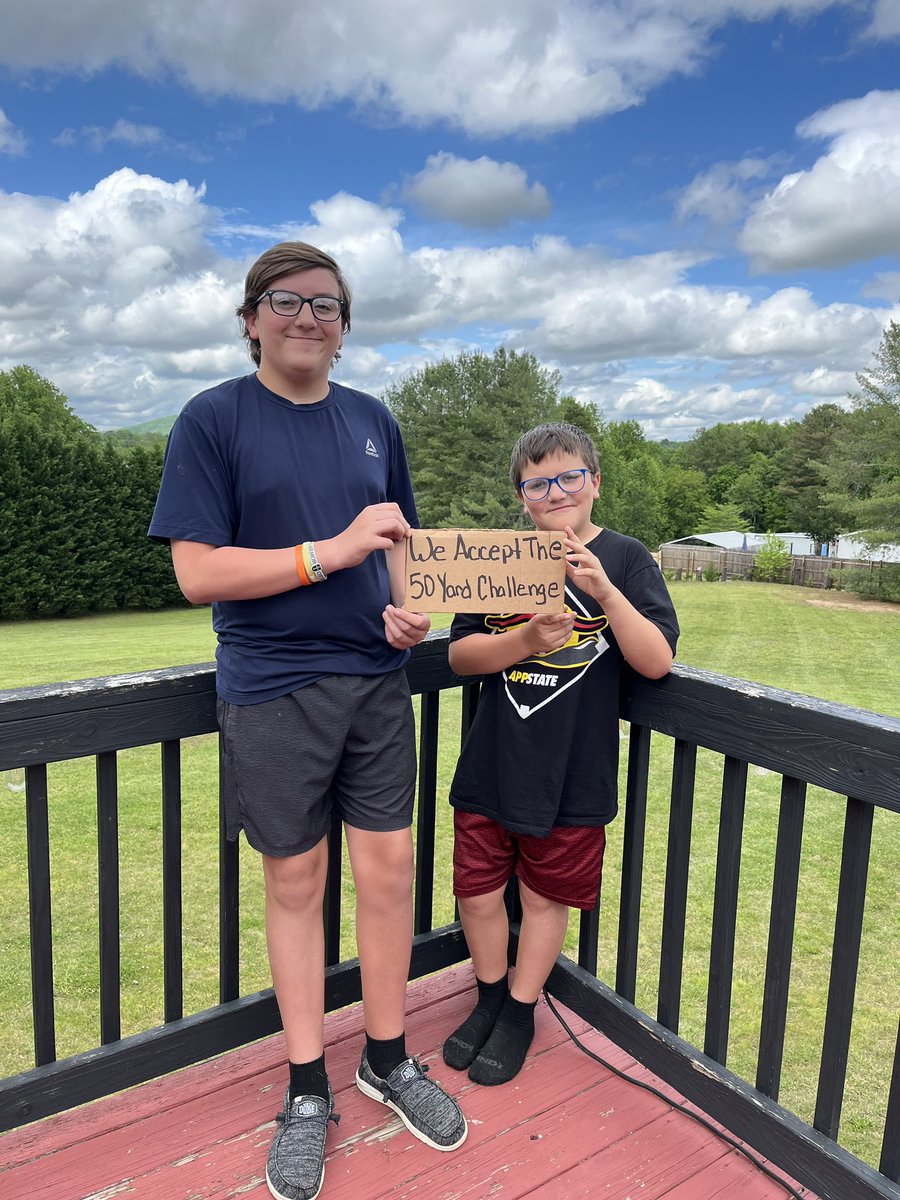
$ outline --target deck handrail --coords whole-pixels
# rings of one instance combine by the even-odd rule
[[[900,1041],[894,1059],[879,1172],[858,1162],[837,1144],[858,964],[873,812],[877,807],[900,814],[900,720],[678,665],[664,680],[625,679],[620,713],[630,724],[615,990],[596,981],[599,909],[582,915],[576,974],[560,962],[550,984],[575,1009],[628,1032],[630,1050],[662,1074],[688,1060],[693,1070],[677,1087],[697,1081],[702,1095],[724,1088],[720,1119],[745,1120],[733,1097],[739,1093],[753,1113],[742,1136],[757,1137],[757,1109],[789,1135],[785,1155],[804,1158],[800,1174],[791,1162],[780,1164],[823,1195],[846,1200],[900,1196],[892,1181],[900,1180]],[[254,1039],[281,1027],[272,991],[241,997],[238,970],[238,850],[220,834],[220,1004],[185,1017],[182,991],[180,859],[180,745],[183,738],[216,732],[214,666],[200,665],[0,692],[0,771],[25,767],[35,1068],[0,1082],[0,1129],[21,1124]],[[56,1062],[47,763],[88,756],[97,760],[101,1046],[72,1058]],[[817,785],[847,798],[833,956],[813,1129],[778,1106],[806,785]],[[165,1024],[122,1040],[119,1015],[119,882],[116,765],[119,750],[158,743],[162,749]],[[748,763],[782,776],[782,788],[756,1086],[730,1075],[726,1063],[734,956],[738,877]],[[458,923],[432,929],[432,913],[439,704],[442,691],[463,688],[462,737],[477,707],[478,682],[455,677],[447,664],[447,631],[437,631],[413,652],[407,669],[412,693],[421,695],[414,976],[459,962],[467,953]],[[707,748],[724,758],[704,1048],[692,1047],[678,1036],[697,748]],[[674,740],[657,1019],[634,1010],[651,746],[653,732]],[[331,1009],[359,998],[358,963],[340,960],[340,830],[331,839],[332,878],[326,899],[327,1003]],[[640,1031],[652,1030],[653,1045],[645,1045]]]

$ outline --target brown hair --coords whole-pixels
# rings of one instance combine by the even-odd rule
[[[249,356],[258,367],[261,361],[261,348],[259,340],[251,337],[246,326],[246,317],[254,311],[260,298],[275,280],[283,276],[302,271],[322,268],[334,274],[337,285],[339,298],[343,301],[342,329],[345,334],[351,327],[350,315],[352,298],[350,288],[337,263],[330,255],[314,246],[300,241],[280,243],[265,251],[250,268],[246,277],[243,303],[235,310],[242,327],[242,335],[248,342]],[[337,351],[335,360],[340,357]]]
[[[530,461],[536,464],[556,452],[560,452],[580,456],[591,474],[597,474],[600,468],[596,448],[590,436],[577,426],[566,423],[548,423],[537,426],[522,436],[513,447],[510,462],[510,479],[518,487],[525,464]]]

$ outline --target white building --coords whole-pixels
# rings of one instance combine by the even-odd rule
[[[893,562],[900,562],[900,545],[893,543],[885,543],[871,549],[861,539],[858,531],[841,535],[828,551],[833,558]]]
[[[716,548],[735,551],[755,551],[764,545],[767,534],[736,531],[719,532],[691,535],[667,542],[665,546],[692,546]],[[816,553],[815,544],[808,534],[792,532],[780,532],[776,535],[784,541],[790,553],[796,555],[811,555]]]
[[[826,548],[828,557],[838,559],[857,559],[863,561],[900,562],[900,544],[887,543],[870,550],[858,531],[842,535]],[[734,551],[757,551],[765,542],[767,534],[736,531],[724,531],[691,535],[667,542],[665,546],[689,546],[715,548]],[[817,555],[816,544],[808,534],[796,532],[778,532],[776,536],[783,541],[791,554],[796,556]]]

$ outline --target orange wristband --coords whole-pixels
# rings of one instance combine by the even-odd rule
[[[294,547],[296,568],[301,586],[308,586],[312,583],[308,574],[304,560],[303,545],[299,544]]]

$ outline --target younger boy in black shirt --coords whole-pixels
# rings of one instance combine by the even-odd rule
[[[679,630],[672,603],[657,565],[641,542],[595,525],[590,516],[601,483],[596,450],[586,433],[567,424],[545,424],[530,431],[513,447],[510,475],[521,503],[537,528],[564,534],[567,553],[566,612],[552,615],[456,615],[451,630],[450,665],[458,675],[485,675],[477,714],[459,761],[449,796],[454,812],[454,887],[480,993],[476,1008],[444,1044],[444,1061],[486,1085],[505,1083],[519,1072],[533,1038],[535,1003],[565,940],[569,907],[593,909],[599,892],[606,824],[616,815],[617,795],[619,678],[623,662],[649,678],[662,677],[670,668]],[[523,911],[515,975],[507,985],[508,923],[503,899],[506,882],[517,875]]]

